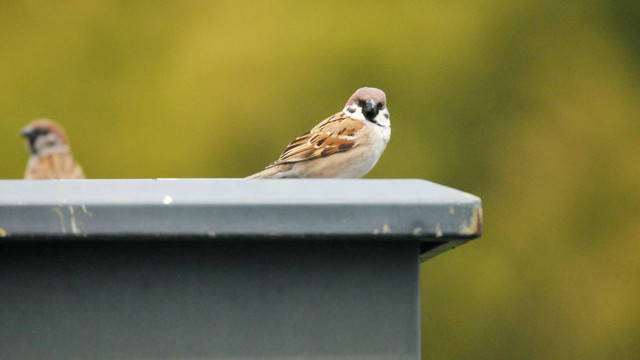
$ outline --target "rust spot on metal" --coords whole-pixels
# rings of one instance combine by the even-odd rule
[[[480,236],[482,234],[483,220],[482,214],[482,210],[481,208],[478,208],[474,209],[474,215],[476,219],[475,224],[476,225],[475,230],[476,235]]]
[[[483,222],[482,213],[482,209],[478,206],[474,207],[472,216],[470,217],[469,221],[465,221],[461,226],[459,231],[460,235],[465,235],[480,236],[482,232],[482,220]]]

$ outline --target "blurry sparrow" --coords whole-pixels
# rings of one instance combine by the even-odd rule
[[[265,170],[247,177],[247,179],[266,178],[359,178],[365,175],[374,167],[384,150],[390,138],[391,131],[390,127],[389,112],[386,105],[386,96],[384,92],[375,88],[364,87],[357,90],[350,98],[342,111],[324,120],[310,131],[289,144],[278,160],[267,166]]]
[[[52,121],[47,119],[41,119],[33,122],[23,129],[20,134],[27,140],[27,148],[30,154],[25,174],[25,179],[85,179],[82,168],[73,159],[64,130],[58,125]]]

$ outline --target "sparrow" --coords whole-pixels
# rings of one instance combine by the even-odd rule
[[[84,179],[85,177],[81,166],[75,162],[71,153],[67,137],[63,129],[59,125],[48,119],[40,119],[33,122],[21,130],[21,136],[25,138],[27,147],[30,154],[25,173],[24,179]]]
[[[310,131],[300,136],[290,143],[277,161],[273,162],[262,171],[247,177],[247,179],[272,178],[360,178],[369,172],[375,165],[382,154],[390,138],[390,116],[387,106],[385,92],[376,88],[364,87],[357,90],[348,100],[343,110],[328,118],[317,125]]]

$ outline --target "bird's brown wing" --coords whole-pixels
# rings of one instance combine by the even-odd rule
[[[363,122],[352,119],[345,114],[341,112],[326,119],[315,127],[309,132],[300,136],[294,141],[288,145],[286,149],[277,161],[269,165],[267,168],[278,165],[289,163],[311,160],[316,158],[329,156],[336,153],[346,151],[357,146],[356,135],[364,126]]]

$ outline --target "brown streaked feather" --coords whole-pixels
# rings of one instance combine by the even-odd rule
[[[75,162],[71,155],[67,154],[50,154],[52,155],[40,156],[29,162],[25,175],[25,179],[35,180],[40,179],[84,179],[85,177],[81,166]]]
[[[316,158],[329,156],[336,153],[346,151],[358,145],[355,139],[356,134],[364,127],[364,123],[352,119],[342,112],[340,112],[326,119],[315,127],[309,132],[300,136],[289,145],[277,161],[269,165],[267,169],[275,166],[284,164],[310,160]]]

